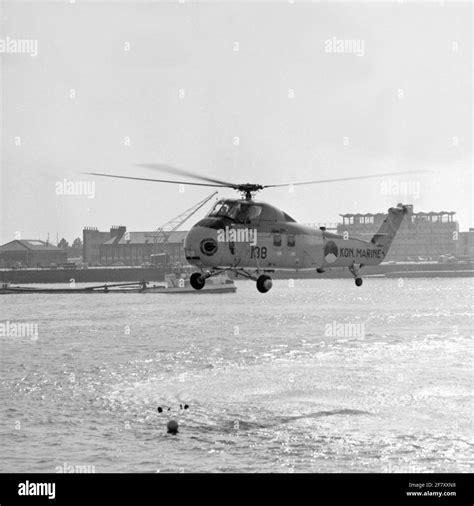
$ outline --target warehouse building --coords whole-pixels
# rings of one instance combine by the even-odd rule
[[[86,227],[83,231],[83,261],[90,265],[115,266],[139,266],[145,264],[165,264],[183,265],[187,264],[184,253],[184,241],[187,231],[177,231],[165,232],[161,231],[149,232],[127,232],[126,226],[114,226],[107,232],[103,232],[94,227]]]
[[[115,265],[141,265],[145,263],[150,263],[155,264],[160,263],[185,265],[187,263],[184,254],[184,240],[187,232],[183,231],[173,231],[165,236],[151,232],[125,232],[110,239],[103,243],[100,247],[100,256],[101,264],[106,266]]]
[[[43,267],[56,266],[59,264],[67,262],[67,252],[55,246],[40,240],[14,240],[0,246],[0,267],[5,268]]]

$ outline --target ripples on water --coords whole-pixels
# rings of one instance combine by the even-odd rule
[[[401,288],[396,280],[372,278],[358,289],[348,280],[296,280],[293,288],[285,281],[277,281],[269,294],[259,294],[252,283],[239,281],[237,294],[162,295],[154,294],[44,295],[13,295],[0,298],[1,321],[38,323],[39,337],[35,342],[27,337],[1,337],[0,471],[54,472],[57,466],[93,466],[96,472],[134,471],[147,472],[260,472],[472,472],[472,282],[467,279],[405,280]],[[327,336],[327,325],[363,324],[363,335]],[[180,421],[180,434],[167,436],[165,426],[170,417]],[[159,415],[156,406],[173,407]],[[179,410],[179,404],[190,404],[190,410]]]

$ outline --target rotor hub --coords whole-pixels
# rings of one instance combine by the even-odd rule
[[[254,193],[258,192],[264,188],[265,187],[259,184],[258,184],[244,183],[246,184],[242,184],[236,185],[235,189],[240,192],[241,192],[245,199],[250,200],[252,199]]]

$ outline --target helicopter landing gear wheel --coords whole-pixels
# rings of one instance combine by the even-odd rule
[[[349,268],[350,271],[354,277],[356,286],[359,287],[363,284],[363,281],[361,277],[360,278],[359,270],[363,265],[364,264],[360,264],[358,267],[354,262]]]
[[[270,276],[264,275],[260,275],[257,279],[256,284],[257,290],[261,293],[265,293],[269,291],[272,287],[272,280]]]
[[[202,278],[200,273],[196,272],[191,275],[190,279],[190,283],[192,287],[196,290],[200,290],[204,287],[205,283],[205,279]]]

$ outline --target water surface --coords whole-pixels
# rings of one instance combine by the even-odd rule
[[[0,472],[54,472],[63,469],[91,469],[97,472],[463,472],[473,471],[472,403],[472,281],[468,279],[369,279],[358,289],[350,280],[311,280],[275,281],[271,293],[259,294],[251,282],[239,281],[237,294],[141,294],[10,295],[0,297],[0,322],[37,324],[38,337],[0,337],[0,452]],[[173,417],[181,423],[177,436],[166,435],[166,422]],[[172,411],[157,412],[157,406],[172,407]],[[185,411],[178,408],[186,402],[191,407]]]

